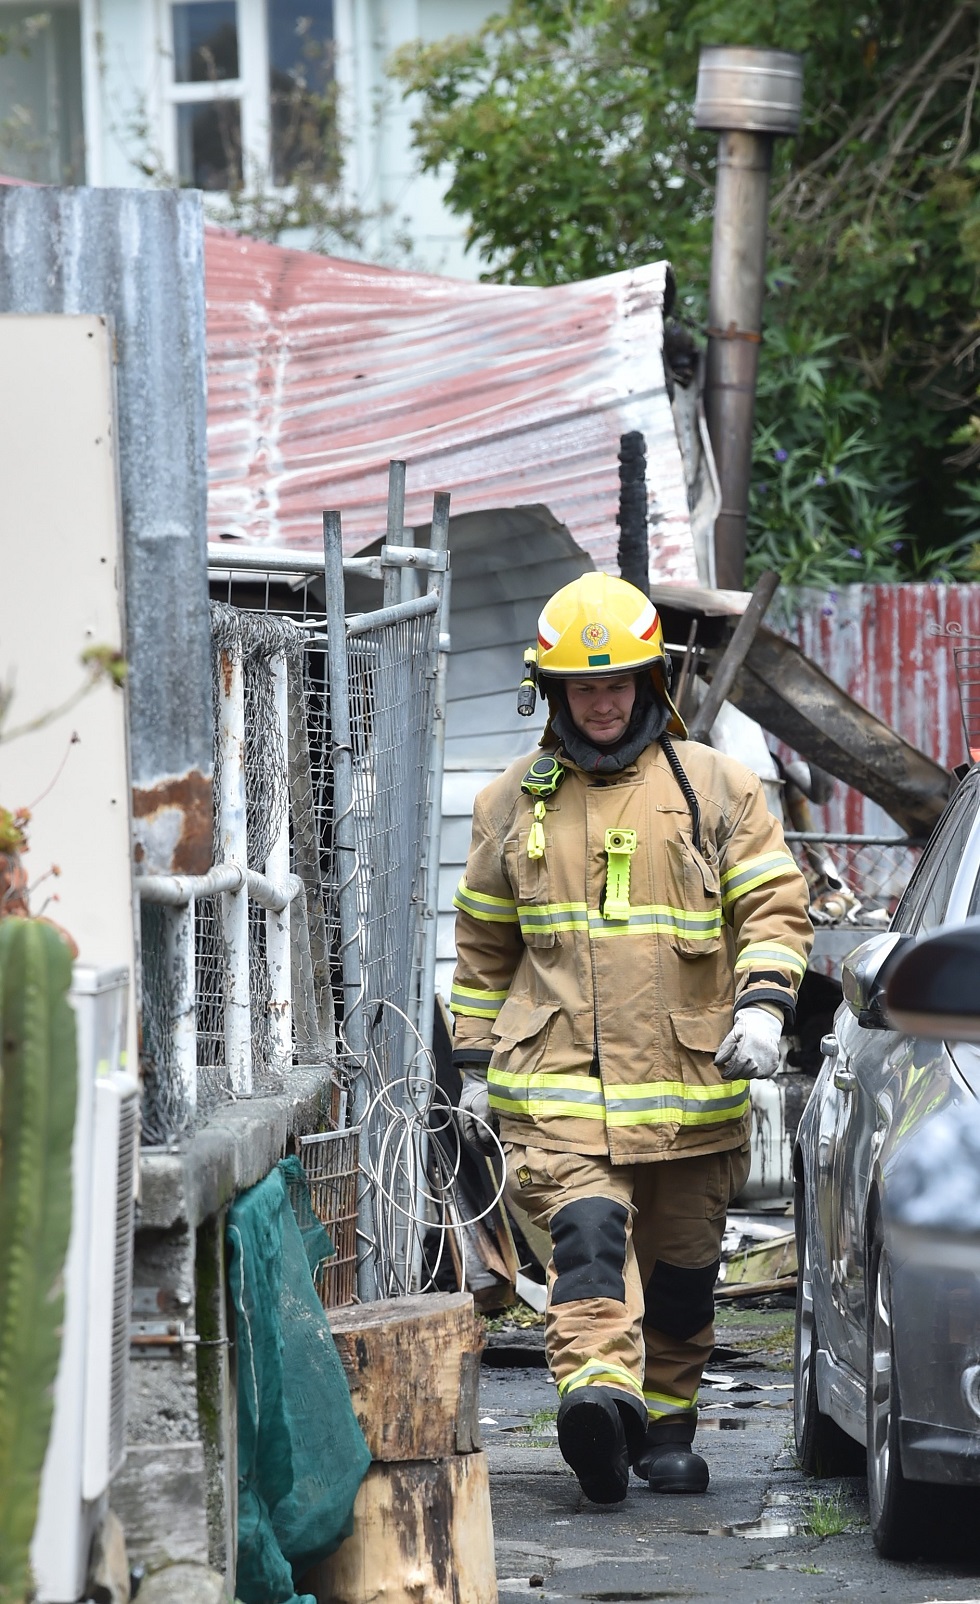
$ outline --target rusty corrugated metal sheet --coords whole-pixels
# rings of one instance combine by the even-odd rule
[[[686,581],[696,578],[685,485],[662,363],[662,313],[670,269],[663,262],[590,282],[545,289],[477,284],[402,272],[290,250],[210,229],[207,235],[209,535],[296,548],[319,548],[323,509],[341,508],[347,549],[357,550],[384,532],[387,464],[392,457],[408,461],[406,523],[428,524],[434,489],[451,490],[453,513],[544,502],[599,566],[616,567],[619,437],[638,428],[647,438],[652,575]]]
[[[970,636],[980,641],[980,585],[909,585],[847,586],[830,593],[805,592],[793,622],[779,625],[835,681],[917,747],[948,768],[968,759],[952,652]],[[813,809],[816,828],[863,833],[894,832],[889,816],[854,790],[838,785],[828,806]]]

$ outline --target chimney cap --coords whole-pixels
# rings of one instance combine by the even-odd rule
[[[770,49],[732,47],[704,47],[700,54],[694,114],[695,125],[704,129],[769,133],[775,135],[793,135],[799,130],[802,104],[802,57],[795,53]]]

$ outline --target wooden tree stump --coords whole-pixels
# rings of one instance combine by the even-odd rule
[[[484,1333],[469,1293],[403,1297],[328,1311],[329,1324],[349,1382],[352,1405],[374,1460],[388,1462],[442,1458],[479,1449],[479,1371]]]
[[[470,1293],[397,1298],[328,1312],[328,1319],[349,1383],[353,1406],[374,1460],[356,1498],[353,1536],[299,1584],[323,1604],[494,1604],[497,1599],[487,1460],[479,1449],[478,1392],[483,1333]]]
[[[486,1455],[480,1452],[433,1461],[372,1464],[355,1502],[353,1535],[302,1584],[322,1604],[476,1604],[498,1604]]]

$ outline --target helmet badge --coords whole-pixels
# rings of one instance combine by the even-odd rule
[[[605,645],[609,639],[609,633],[606,627],[598,622],[590,622],[582,631],[581,639],[586,647],[595,650]]]

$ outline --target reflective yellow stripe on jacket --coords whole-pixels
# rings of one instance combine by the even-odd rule
[[[605,1103],[601,1081],[595,1076],[552,1073],[530,1077],[525,1074],[513,1074],[491,1065],[488,1076],[491,1108],[520,1117],[576,1116],[600,1121],[605,1119]]]
[[[517,908],[514,900],[502,898],[471,890],[463,877],[460,882],[453,900],[454,906],[479,920],[492,923],[517,923]]]
[[[798,953],[784,944],[773,942],[759,942],[746,945],[740,953],[735,966],[736,972],[751,968],[775,965],[787,969],[802,979],[806,965]]]
[[[598,1076],[550,1074],[513,1074],[491,1065],[489,1072],[490,1107],[500,1112],[531,1119],[570,1116],[604,1121],[608,1126],[674,1125],[688,1127],[705,1127],[740,1118],[749,1106],[749,1088],[745,1079],[699,1087],[672,1079],[604,1088]]]
[[[523,933],[538,933],[543,931],[587,933],[590,939],[606,939],[610,937],[651,933],[707,940],[718,938],[722,927],[721,911],[691,912],[667,905],[645,905],[631,906],[628,919],[609,920],[599,910],[589,909],[585,903],[548,904],[521,905],[516,910]]]
[[[451,989],[450,1007],[454,1014],[491,1020],[496,1018],[508,994],[507,990],[491,991],[468,987],[454,983]]]
[[[744,860],[733,865],[721,878],[722,903],[727,908],[742,896],[775,879],[787,874],[799,874],[798,866],[792,855],[787,852],[775,851]]]

